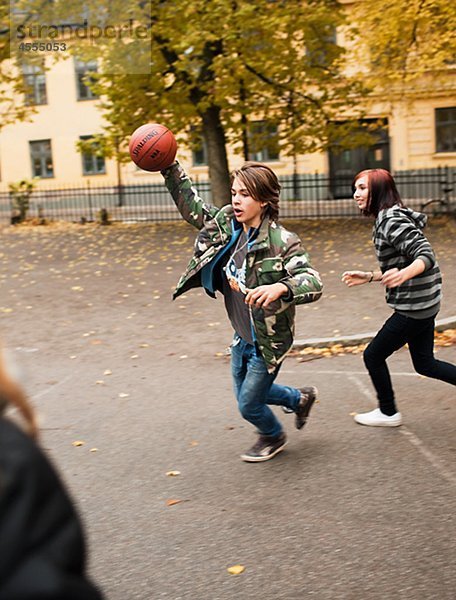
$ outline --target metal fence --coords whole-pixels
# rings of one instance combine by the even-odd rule
[[[103,212],[111,221],[129,222],[150,221],[171,221],[181,219],[164,184],[145,184],[131,183],[123,185],[93,185],[88,182],[85,186],[52,189],[38,188],[33,191],[27,217],[76,222],[91,222],[101,220]],[[359,216],[359,210],[352,198],[351,177],[334,179],[322,174],[300,174],[300,175],[280,177],[282,188],[280,207],[280,218],[334,218]],[[408,206],[433,214],[456,213],[455,168],[444,168],[410,171],[399,171],[394,174],[401,197]],[[7,223],[13,222],[17,216],[13,208],[9,191],[0,188],[0,222]],[[209,181],[198,181],[197,187],[202,198],[209,203],[212,199]]]

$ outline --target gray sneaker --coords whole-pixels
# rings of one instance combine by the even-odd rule
[[[298,430],[302,429],[306,422],[310,411],[313,405],[317,398],[318,392],[317,388],[313,386],[309,387],[300,388],[301,396],[300,401],[295,411],[296,416],[295,419],[295,425]]]
[[[287,442],[285,433],[281,432],[278,436],[268,436],[260,434],[256,443],[247,451],[241,455],[241,460],[248,462],[263,462],[271,459],[283,449]]]

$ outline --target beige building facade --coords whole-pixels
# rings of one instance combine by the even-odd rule
[[[0,191],[6,191],[9,184],[25,179],[35,179],[38,187],[51,188],[94,185],[117,185],[121,179],[122,184],[162,181],[160,174],[142,172],[132,163],[119,166],[115,161],[93,156],[85,156],[77,150],[77,141],[103,132],[103,119],[98,100],[83,83],[84,77],[94,65],[77,63],[73,57],[54,63],[45,73],[29,73],[30,100],[37,110],[28,120],[3,127],[0,131]],[[431,82],[414,101],[390,103],[387,99],[374,103],[368,117],[374,119],[382,118],[387,125],[383,137],[366,155],[366,150],[345,151],[338,155],[319,153],[298,156],[296,160],[282,155],[271,157],[259,151],[253,158],[269,163],[279,176],[293,174],[295,167],[300,174],[315,173],[337,176],[351,169],[380,166],[394,171],[421,170],[447,166],[456,167],[456,97],[454,87],[435,89]],[[179,158],[193,177],[202,180],[207,178],[207,169],[203,154],[195,155],[188,151],[179,151]],[[243,159],[234,153],[229,153],[230,167],[235,169]]]

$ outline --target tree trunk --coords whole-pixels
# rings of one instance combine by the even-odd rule
[[[226,141],[219,108],[215,106],[210,106],[202,116],[203,126],[203,134],[207,147],[208,156],[209,176],[211,184],[212,194],[212,203],[219,207],[229,204],[231,200],[230,187],[230,180],[228,162],[226,150]]]

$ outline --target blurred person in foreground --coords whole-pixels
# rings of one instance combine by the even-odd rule
[[[38,429],[35,414],[20,386],[9,376],[0,351],[0,600],[102,600],[102,595],[87,578],[85,572],[85,544],[80,520],[65,488],[55,470],[37,443]],[[25,431],[4,415],[9,407],[17,408],[24,420]]]

